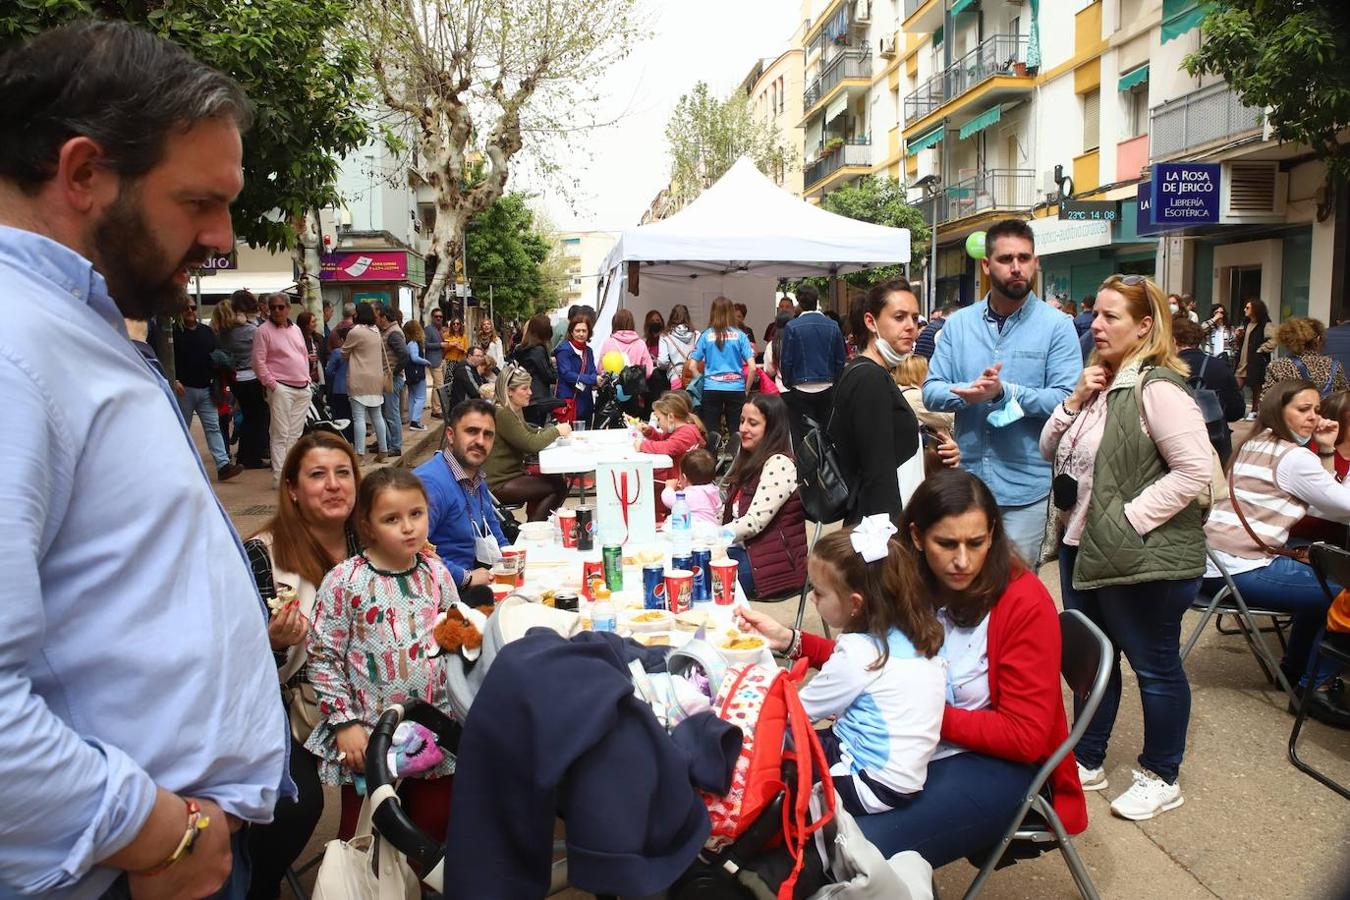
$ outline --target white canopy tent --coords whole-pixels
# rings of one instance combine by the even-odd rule
[[[625,230],[608,256],[601,273],[597,338],[608,335],[611,315],[622,307],[632,311],[640,332],[645,313],[654,308],[666,316],[676,302],[688,305],[695,327],[704,327],[712,300],[721,295],[748,306],[747,321],[758,337],[773,319],[779,280],[844,274],[882,265],[907,264],[910,260],[910,231],[876,225],[830,213],[790,195],[763,176],[749,159],[742,156],[722,178],[681,211],[665,220]]]

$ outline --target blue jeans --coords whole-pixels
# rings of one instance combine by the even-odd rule
[[[197,388],[184,385],[184,395],[177,397],[180,411],[186,425],[190,428],[194,412],[200,419],[207,444],[217,469],[225,467],[230,461],[220,426],[218,413],[209,388]]]
[[[727,548],[727,557],[738,562],[738,580],[747,598],[752,598],[756,596],[753,574],[748,552],[742,545],[732,545]]]
[[[356,400],[351,400],[352,420],[352,428],[354,436],[354,446],[359,456],[366,453],[366,420],[368,414],[373,424],[377,440],[377,450],[381,453],[386,452],[388,448],[385,418],[382,412],[382,407],[369,407]]]
[[[405,384],[405,377],[401,373],[393,378],[393,391],[384,394],[383,413],[388,444],[389,452],[401,453],[402,445],[401,394]]]
[[[1231,576],[1247,605],[1291,613],[1293,617],[1285,654],[1281,667],[1291,683],[1305,684],[1312,650],[1324,625],[1330,603],[1317,580],[1312,568],[1287,557],[1275,557],[1269,564],[1258,569]],[[1333,660],[1321,658],[1314,684],[1319,684],[1338,673],[1339,665]],[[1203,586],[1205,593],[1211,595],[1225,585],[1222,579],[1205,579]],[[1339,585],[1329,584],[1334,596],[1341,589]]]
[[[251,869],[247,846],[248,828],[235,832],[231,837],[231,848],[233,855],[233,865],[229,878],[211,900],[245,900],[250,886]],[[118,878],[105,893],[100,900],[128,900],[131,896],[125,875]]]
[[[1064,608],[1081,611],[1103,631],[1113,645],[1112,669],[1106,692],[1097,711],[1074,751],[1078,760],[1086,769],[1102,767],[1121,696],[1120,653],[1124,653],[1138,680],[1144,716],[1144,742],[1138,763],[1168,783],[1175,783],[1184,753],[1191,698],[1189,686],[1179,655],[1181,620],[1197,595],[1200,578],[1147,582],[1082,591],[1072,587],[1072,574],[1078,548],[1064,545],[1060,554],[1060,580]],[[1075,697],[1075,717],[1082,703]]]
[[[1037,570],[1047,519],[1047,500],[1043,498],[1030,504],[1013,507],[1000,507],[1005,532],[1021,557],[1027,562],[1028,566],[1033,572]]]
[[[1038,767],[971,752],[967,752],[930,762],[924,787],[903,806],[881,813],[855,817],[864,835],[887,857],[905,850],[917,850],[934,868],[974,855],[982,866],[986,853],[1000,840],[1025,795]]]
[[[409,423],[419,423],[427,401],[427,383],[425,379],[419,382],[408,384],[409,410]]]

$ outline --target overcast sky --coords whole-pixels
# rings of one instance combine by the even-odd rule
[[[616,125],[582,134],[574,143],[587,145],[590,153],[570,152],[567,162],[581,182],[575,210],[545,185],[519,185],[541,195],[540,202],[559,229],[599,228],[616,230],[636,224],[658,190],[668,182],[669,163],[664,136],[665,124],[678,98],[700,80],[707,81],[716,95],[726,95],[738,85],[759,57],[775,58],[786,49],[801,9],[800,0],[643,0],[650,15],[652,36],[606,76],[601,85],[606,105],[597,118],[604,120],[626,113]]]

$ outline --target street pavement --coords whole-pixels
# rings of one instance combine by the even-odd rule
[[[1125,665],[1124,693],[1106,764],[1110,790],[1088,795],[1090,826],[1074,841],[1102,897],[1147,900],[1189,900],[1193,898],[1350,898],[1350,803],[1291,766],[1285,749],[1293,719],[1285,710],[1285,699],[1267,683],[1241,637],[1218,635],[1212,626],[1207,628],[1185,666],[1192,686],[1191,722],[1186,756],[1180,778],[1185,804],[1148,822],[1132,823],[1109,814],[1109,799],[1126,788],[1142,742],[1142,719],[1136,680]],[[1077,897],[1077,892],[1060,856],[1055,852],[993,873],[981,896],[995,900]],[[245,537],[264,524],[276,506],[268,471],[250,471],[216,488],[223,504]],[[1310,721],[1299,744],[1302,757],[1343,783],[1350,783],[1350,733]],[[942,898],[961,897],[977,870],[961,861],[938,870],[935,881]],[[404,465],[415,465],[436,450],[440,439],[439,428],[420,434],[406,432]],[[317,832],[300,860],[312,859],[337,832],[337,800],[333,792]],[[796,612],[796,600],[759,606],[789,625]],[[1059,598],[1058,567],[1051,563],[1040,574],[1054,597]],[[1183,623],[1183,636],[1196,626],[1199,614],[1191,613]],[[810,607],[806,628],[819,630],[819,619]],[[193,425],[200,451],[206,456],[199,426]],[[570,890],[566,897],[589,896]],[[313,872],[302,879],[308,889]]]

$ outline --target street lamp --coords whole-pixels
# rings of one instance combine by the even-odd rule
[[[919,179],[914,186],[922,190],[925,198],[932,201],[932,210],[930,226],[930,249],[929,282],[926,303],[925,301],[926,313],[930,318],[934,310],[936,301],[938,208],[937,197],[941,190],[941,177],[931,174]]]

